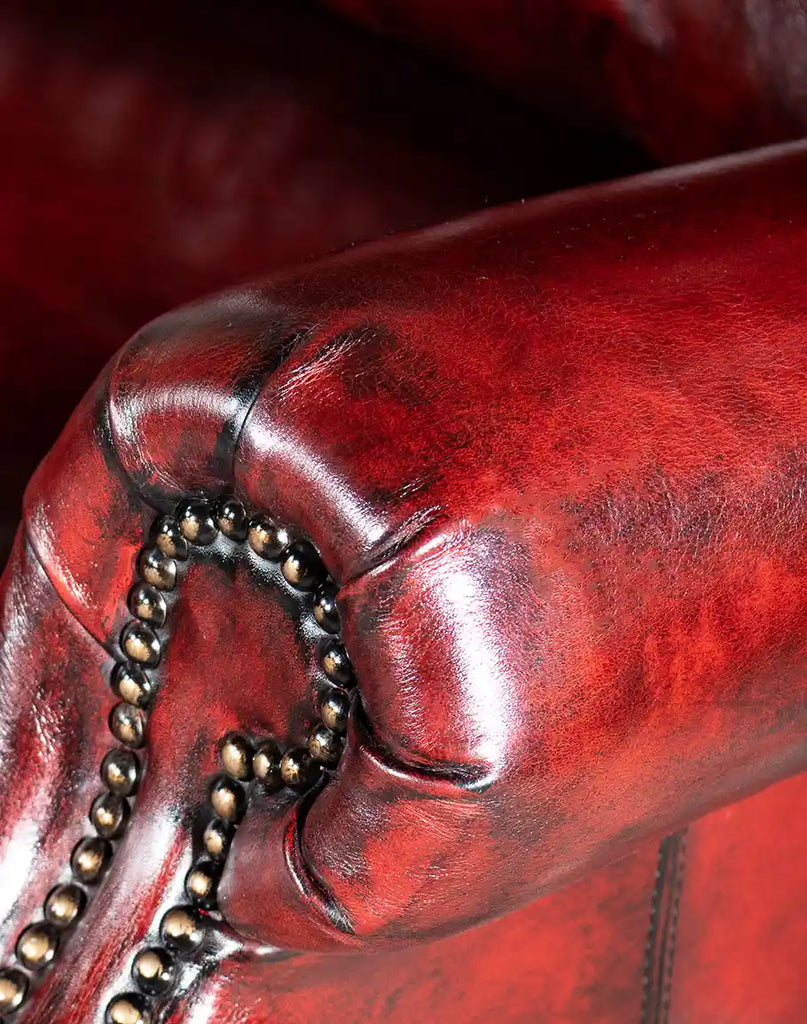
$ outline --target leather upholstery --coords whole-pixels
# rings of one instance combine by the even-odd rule
[[[13,846],[13,876],[4,888],[8,942],[40,903],[81,830],[104,740],[97,731],[113,701],[106,688],[135,560],[152,517],[188,494],[234,492],[310,536],[339,585],[344,634],[360,687],[344,756],[333,781],[303,806],[287,797],[255,799],[235,840],[220,892],[224,919],[248,940],[236,960],[275,963],[272,946],[296,950],[389,949],[446,936],[529,903],[711,810],[805,768],[805,536],[803,418],[806,370],[803,216],[807,145],[796,145],[523,204],[366,247],[163,316],[136,336],[101,376],[27,490],[24,529],[3,582],[5,617],[0,678],[2,760],[37,768],[2,776],[4,820],[28,823],[1,836],[0,857]],[[126,838],[82,928],[38,993],[30,1020],[76,1022],[114,991],[134,949],[182,881],[193,846],[191,818],[215,764],[215,737],[234,726],[302,739],[312,676],[306,643],[249,565],[228,567],[214,555],[211,564],[192,565],[173,610],[158,702],[149,723],[148,774]]]
[[[517,105],[490,94],[482,85],[413,59],[336,21],[290,4],[213,6],[189,2],[98,5],[91,18],[52,0],[15,1],[0,9],[0,373],[7,400],[0,407],[0,433],[9,439],[0,467],[3,499],[0,558],[5,561],[18,520],[24,485],[107,359],[142,323],[184,301],[362,240],[448,219],[485,206],[642,167],[622,149],[545,123]]]
[[[673,162],[699,158],[803,136],[807,127],[807,83],[803,56],[807,45],[807,15],[800,0],[590,0],[439,0],[323,0],[325,5],[373,29],[412,41],[560,117],[611,127],[643,142],[661,161]]]
[[[668,987],[675,1020],[707,1020],[787,1022],[799,1020],[807,997],[807,981],[791,951],[800,948],[807,937],[807,923],[793,904],[794,895],[803,890],[807,860],[807,837],[798,814],[807,796],[807,779],[803,773],[744,802],[725,808],[689,828],[685,875],[681,891],[673,978]]]

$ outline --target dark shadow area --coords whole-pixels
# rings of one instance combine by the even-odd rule
[[[4,504],[3,558],[16,520],[24,483],[105,361],[139,325],[175,304],[348,244],[463,214],[471,210],[645,168],[647,160],[620,143],[564,130],[470,79],[445,71],[418,55],[293,3],[101,4],[8,3],[0,14],[0,342],[5,395],[0,420],[5,442],[0,479]]]

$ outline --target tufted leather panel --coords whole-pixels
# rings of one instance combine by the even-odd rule
[[[804,401],[807,367],[802,212],[807,146],[797,145],[537,201],[358,249],[314,266],[175,311],[146,327],[110,364],[31,483],[16,561],[4,576],[7,656],[0,661],[0,689],[6,707],[24,690],[69,700],[79,672],[93,702],[123,623],[135,556],[155,511],[169,511],[184,494],[234,492],[310,536],[339,585],[344,636],[359,682],[345,754],[332,781],[301,804],[286,796],[254,800],[236,837],[219,896],[226,922],[249,939],[245,954],[274,964],[281,949],[390,948],[449,935],[547,894],[699,815],[806,767]],[[267,600],[261,580],[214,555],[210,566],[193,565],[173,612],[161,689],[149,726],[148,773],[129,832],[76,942],[39,991],[32,1021],[52,1020],[55,1008],[92,1006],[113,991],[157,909],[177,892],[190,856],[193,814],[216,759],[211,740],[225,728],[267,726],[296,740],[303,723],[294,710],[309,688],[303,637],[287,628],[288,611]],[[41,835],[15,828],[15,857],[45,869],[80,825],[69,811]],[[16,672],[12,655],[33,636],[44,659],[50,622],[58,623],[69,687],[37,661]],[[100,720],[54,719],[50,744],[92,747]],[[5,783],[4,820],[24,823],[32,782],[16,774]],[[36,717],[26,709],[23,729],[2,735],[4,759],[35,744]],[[11,943],[29,908],[20,877],[13,883],[4,942]],[[126,921],[114,942],[89,920]],[[59,767],[74,788],[88,785],[73,762]],[[25,616],[13,604],[23,589],[33,596]]]

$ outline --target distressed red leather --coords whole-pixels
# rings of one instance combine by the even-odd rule
[[[800,0],[642,0],[543,0],[533,3],[511,0],[323,0],[325,5],[373,29],[410,40],[559,116],[614,127],[646,144],[657,157],[669,163],[709,156],[802,136],[807,128],[807,82],[804,59],[807,42],[807,14]]]
[[[362,708],[336,782],[314,803],[302,828],[302,851],[363,940],[394,941],[459,928],[509,909],[618,854],[644,834],[666,829],[804,766],[804,511],[798,497],[805,355],[798,248],[804,236],[794,209],[804,178],[803,147],[728,165],[678,172],[536,203],[353,255],[259,293],[317,323],[316,332],[267,380],[240,432],[234,479],[252,501],[304,526],[344,587],[346,640],[361,682]],[[244,930],[293,946],[356,940],[335,930],[297,901],[297,888],[262,853],[281,841],[281,825],[253,814],[238,838],[225,887],[227,916]],[[173,452],[159,452],[161,481],[199,487]],[[164,420],[138,417],[137,434],[153,452]],[[265,905],[253,897],[254,878],[273,896]],[[495,888],[467,885],[496,872]]]
[[[807,995],[807,979],[794,965],[788,952],[804,944],[807,928],[802,915],[794,911],[793,902],[805,884],[807,836],[797,816],[807,794],[807,778],[802,774],[743,802],[723,809],[689,828],[681,889],[675,950],[668,992],[675,1020],[708,1020],[785,1022],[799,1020]]]
[[[418,61],[333,19],[288,4],[224,6],[187,3],[106,5],[86,17],[52,0],[4,3],[0,16],[0,370],[7,399],[0,409],[0,432],[9,439],[0,468],[3,499],[0,556],[5,561],[17,523],[24,485],[107,359],[141,324],[181,302],[359,241],[455,217],[474,209],[642,167],[621,148],[550,125],[470,80]]]
[[[265,796],[252,802],[227,864],[220,901],[230,935],[224,975],[201,973],[171,1019],[212,1011],[214,989],[253,967],[273,986],[281,950],[389,950],[441,939],[524,906],[631,853],[647,860],[648,841],[806,767],[804,417],[807,379],[804,182],[807,145],[792,146],[551,197],[365,247],[174,312],[147,326],[112,360],[27,490],[23,530],[3,581],[4,623],[0,681],[2,761],[27,768],[2,774],[4,902],[3,963],[83,829],[112,698],[107,682],[137,553],[152,517],[186,495],[234,493],[310,536],[339,585],[345,639],[360,689],[344,756],[334,779],[310,800]],[[302,740],[313,666],[308,642],[249,563],[228,569],[214,554],[190,567],[174,606],[148,738],[148,770],[125,840],[76,934],[34,996],[29,1019],[79,1024],[119,990],[133,955],[179,890],[192,855],[192,820],[215,764],[215,738],[234,727]],[[628,922],[616,907],[605,915],[618,931]],[[617,1020],[619,1000],[592,1019]],[[521,917],[503,932],[517,938]]]

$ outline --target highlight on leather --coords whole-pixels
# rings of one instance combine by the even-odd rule
[[[255,789],[228,852],[216,899],[222,918],[214,960],[226,974],[253,971],[268,988],[285,950],[391,949],[455,933],[547,895],[694,818],[804,768],[807,511],[802,498],[804,399],[807,389],[803,275],[806,147],[795,146],[519,205],[360,249],[258,285],[200,302],[151,323],[122,350],[81,405],[28,490],[23,528],[3,584],[4,626],[0,676],[3,757],[32,757],[44,770],[1,780],[4,819],[33,823],[13,836],[16,858],[2,896],[14,939],[36,916],[83,831],[108,743],[104,724],[116,701],[108,686],[121,648],[147,668],[115,683],[138,704],[156,660],[161,678],[146,729],[147,770],[106,878],[26,1010],[32,1022],[82,1020],[125,993],[133,964],[155,977],[168,969],[153,949],[165,913],[188,902],[183,890],[203,841],[195,814],[214,798],[241,808],[241,784],[211,791],[222,736],[279,737],[300,748],[311,730],[311,695],[322,670],[320,625],[300,613],[309,592],[268,586],[268,560],[190,559],[172,605],[159,585],[173,582],[172,554],[140,554],[156,516],[174,516],[178,502],[230,499],[289,525],[317,551],[337,587],[341,632],[359,684],[340,761],[328,782],[303,797]],[[189,1013],[215,990],[208,949],[183,988]],[[194,504],[191,528],[206,537],[209,512]],[[173,524],[161,519],[165,542],[178,543]],[[255,543],[271,545],[273,534],[262,522]],[[137,565],[150,588],[131,591]],[[194,932],[194,921],[172,919],[172,928]],[[133,628],[129,597],[146,623]]]
[[[57,961],[59,950],[79,922],[124,835],[143,780],[142,751],[147,745],[147,714],[158,693],[158,670],[164,643],[163,637],[184,563],[193,552],[203,552],[219,540],[219,555],[232,558],[232,546],[247,543],[256,558],[278,563],[272,583],[284,583],[307,596],[306,606],[323,635],[318,646],[322,676],[317,688],[314,721],[305,747],[284,749],[273,737],[256,741],[237,731],[222,736],[219,755],[223,772],[211,778],[202,826],[193,829],[201,837],[198,856],[185,877],[184,902],[166,909],[154,937],[156,942],[137,951],[131,971],[136,990],[115,995],[106,1007],[109,1024],[156,1020],[157,1004],[174,994],[188,959],[216,942],[209,935],[219,919],[216,891],[232,840],[246,809],[250,782],[272,793],[286,787],[304,793],[320,786],[341,755],[355,681],[349,658],[339,638],[340,626],[335,587],[311,545],[265,515],[249,516],[242,502],[226,497],[216,504],[193,499],[180,503],[176,516],[158,516],[137,562],[140,579],[129,592],[128,605],[133,618],[121,631],[119,646],[123,661],[116,660],[110,679],[112,692],[121,700],[109,712],[109,730],[119,745],[106,752],[99,770],[105,788],[92,802],[88,815],[94,834],[80,839],[69,858],[73,881],[56,885],[44,900],[43,919],[27,925],[16,940],[16,963],[0,967],[0,1012],[13,1012],[23,1007],[43,972]]]

